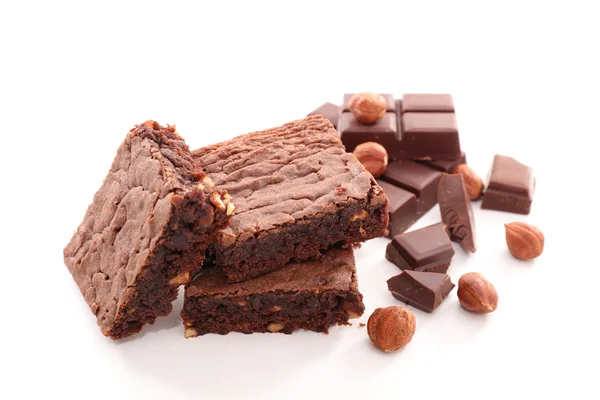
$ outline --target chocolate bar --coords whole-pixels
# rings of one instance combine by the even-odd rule
[[[455,286],[451,281],[447,274],[442,273],[411,271],[407,270],[398,275],[391,278],[387,281],[388,288],[394,297],[423,311],[431,313],[434,309],[438,307]]]
[[[466,191],[462,174],[456,174],[453,175],[444,173],[439,182],[438,191],[438,198],[442,220],[447,226],[449,230],[451,239],[457,242],[465,249],[473,253],[476,251],[475,225],[471,202]]]
[[[524,214],[529,214],[535,188],[535,180],[532,168],[525,165],[510,157],[500,155],[496,155],[490,171],[488,187],[484,194],[481,206],[482,209],[489,209]]]
[[[395,236],[388,245],[386,251],[386,258],[404,270],[412,270],[428,272],[446,272],[455,253],[449,238],[446,226],[442,222],[413,231]]]
[[[453,161],[462,156],[461,152],[454,107],[451,95],[423,94],[406,94],[402,101],[393,99],[391,95],[382,95],[386,100],[387,107],[384,116],[374,124],[364,124],[358,121],[350,111],[348,103],[353,94],[346,94],[338,127],[343,142],[349,152],[353,151],[358,144],[369,141],[375,141],[386,147],[390,159],[405,159],[438,160]],[[403,105],[405,100],[407,104]]]

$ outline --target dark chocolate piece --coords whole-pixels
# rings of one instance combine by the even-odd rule
[[[446,226],[442,223],[438,223],[413,231],[394,236],[392,240],[388,245],[386,251],[386,258],[404,270],[412,270],[430,272],[446,272],[455,253],[448,235]]]
[[[452,95],[448,94],[403,94],[401,113],[410,112],[448,112],[452,113],[455,111]]]
[[[340,117],[339,128],[341,139],[348,152],[354,151],[355,147],[362,143],[371,141],[379,143],[385,147],[388,152],[388,157],[400,145],[397,126],[396,113],[386,112],[382,118],[370,125],[359,122],[351,112],[343,112]]]
[[[307,115],[307,116],[316,115],[321,115],[330,121],[335,128],[337,128],[341,110],[341,107],[332,103],[327,102],[322,105]]]
[[[460,156],[456,159],[451,161],[445,160],[418,160],[419,163],[443,172],[449,173],[453,173],[458,165],[462,164],[466,164],[466,155],[463,151]]]
[[[398,160],[389,163],[385,172],[381,177],[381,179],[411,192],[417,196],[417,213],[422,216],[433,207],[437,202],[437,188],[439,180],[442,174],[441,172],[413,161],[402,160]]]
[[[288,334],[300,328],[320,332],[327,332],[330,325],[339,324],[347,324],[349,318],[358,318],[364,311],[362,296],[358,290],[354,258],[352,249],[333,248],[324,252],[318,261],[293,262],[274,272],[240,283],[232,283],[216,268],[204,271],[191,283],[186,286],[184,305],[182,312],[186,337],[192,337],[209,333],[225,334],[234,331],[245,333],[264,332],[280,332]]]
[[[213,242],[214,232],[226,225],[233,204],[224,192],[217,191],[201,170],[197,168],[184,141],[171,126],[163,127],[152,121],[147,121],[131,130],[119,148],[110,170],[88,209],[81,224],[64,251],[64,261],[95,316],[102,332],[115,340],[138,332],[144,324],[153,323],[157,317],[169,314],[172,308],[171,302],[177,297],[179,285],[189,282],[191,276],[201,268],[206,248]]]
[[[461,156],[461,151],[455,113],[425,112],[407,112],[401,115],[402,124],[401,135],[401,141],[402,151],[406,158],[415,159],[454,160]]]
[[[465,188],[463,176],[459,174],[450,175],[444,173],[439,183],[438,190],[438,199],[442,220],[447,226],[449,230],[451,239],[457,242],[465,249],[474,253],[476,250],[476,239],[474,219],[471,202]]]
[[[395,112],[395,103],[394,98],[392,94],[380,94],[386,101],[387,106],[386,111],[389,112]],[[349,102],[352,97],[355,94],[351,93],[349,94],[345,94],[344,97],[342,109],[342,112],[350,112]]]
[[[383,181],[378,180],[377,182],[383,190],[389,201],[389,211],[390,219],[388,227],[388,237],[392,237],[404,232],[414,224],[421,216],[417,213],[417,203],[416,196],[412,193],[401,188]]]
[[[407,270],[398,275],[391,278],[387,281],[388,288],[394,297],[423,311],[430,313],[437,308],[452,290],[456,286],[451,282],[449,274],[441,273],[411,271]]]
[[[372,176],[352,154],[346,153],[337,133],[329,121],[318,114],[280,127],[240,136],[231,140],[194,151],[193,155],[197,163],[217,185],[229,191],[236,207],[229,227],[221,232],[214,246],[216,262],[231,281],[243,281],[281,268],[291,260],[306,260],[317,256],[321,250],[336,244],[350,244],[384,236],[389,220],[387,198]]]
[[[496,154],[490,171],[488,186],[484,194],[481,206],[482,209],[489,209],[524,214],[529,214],[532,201],[535,189],[535,179],[531,168],[517,161],[513,158]]]
[[[381,144],[386,148],[390,160],[430,160],[454,162],[461,157],[460,143],[451,95],[405,95],[408,104],[404,105],[402,100],[393,100],[392,95],[387,95],[387,111],[383,118],[378,121],[373,125],[366,125],[356,121],[350,112],[347,104],[351,96],[346,94],[339,126],[342,141],[350,153],[359,144],[369,141],[373,141]],[[434,168],[444,170],[452,166],[443,165]]]

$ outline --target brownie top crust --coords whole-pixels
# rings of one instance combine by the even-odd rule
[[[202,148],[192,152],[195,161],[218,186],[226,190],[232,197],[236,207],[228,228],[221,232],[222,245],[228,247],[238,241],[243,241],[258,234],[298,220],[313,218],[325,213],[335,213],[338,205],[353,199],[362,200],[374,195],[370,204],[387,201],[373,178],[353,155],[346,152],[337,132],[329,121],[320,115],[314,115],[275,128],[239,136],[231,140]]]
[[[210,227],[217,218],[216,213],[207,202],[201,220],[187,221],[192,214],[172,218],[178,209],[191,202],[197,204],[205,202],[213,192],[214,188],[194,162],[188,147],[172,125],[164,127],[153,121],[148,121],[131,129],[117,151],[116,156],[102,186],[96,193],[79,227],[64,250],[65,263],[73,276],[105,335],[120,336],[121,332],[115,332],[115,325],[132,302],[139,298],[138,285],[149,273],[149,265],[159,260],[166,260],[177,264],[177,260],[184,257],[182,252],[195,250],[189,243],[199,239],[183,237],[183,225],[202,224]],[[167,243],[170,248],[156,251]]]
[[[219,268],[212,268],[204,270],[186,287],[186,296],[208,295],[213,297],[242,296],[281,291],[289,292],[310,291],[317,292],[327,290],[358,291],[358,286],[355,271],[355,261],[352,249],[335,248],[322,252],[322,256],[318,261],[292,262],[288,264],[283,268],[257,278],[242,282],[233,283],[229,281]]]

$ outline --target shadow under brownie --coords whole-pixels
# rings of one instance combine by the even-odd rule
[[[163,127],[151,120],[131,130],[119,148],[110,170],[88,209],[81,224],[64,251],[65,263],[94,314],[103,333],[116,340],[139,331],[145,323],[154,323],[156,317],[169,314],[179,286],[188,282],[193,274],[198,271],[204,260],[204,253],[217,229],[225,227],[234,206],[225,192],[217,191],[201,170],[197,168],[184,141],[171,126]]]
[[[186,286],[184,304],[182,312],[186,338],[211,333],[225,334],[233,331],[245,333],[266,332],[280,332],[289,334],[298,329],[304,329],[319,332],[327,332],[330,325],[340,325],[347,324],[349,318],[358,318],[364,313],[364,305],[358,288],[353,250],[333,248],[324,252],[318,261],[293,262],[274,272],[243,282],[237,283],[228,281],[225,275],[216,267],[204,270],[190,283]]]
[[[242,281],[276,270],[292,260],[299,261],[319,257],[319,251],[334,245],[346,245],[384,236],[389,219],[387,198],[372,176],[351,153],[346,153],[337,133],[331,123],[319,114],[275,128],[240,136],[232,140],[195,150],[192,154],[197,163],[218,186],[228,191],[236,206],[230,225],[220,233],[215,248],[216,263],[231,281]]]

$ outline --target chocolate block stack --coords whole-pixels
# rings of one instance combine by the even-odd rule
[[[372,176],[344,147],[332,124],[320,114],[273,129],[244,135],[228,141],[193,151],[194,159],[216,186],[228,191],[236,207],[229,226],[220,232],[212,248],[215,267],[202,272],[187,287],[182,315],[188,337],[212,333],[291,332],[300,328],[323,332],[332,324],[344,324],[363,313],[362,295],[358,291],[352,244],[384,235],[388,224],[388,200]]]

